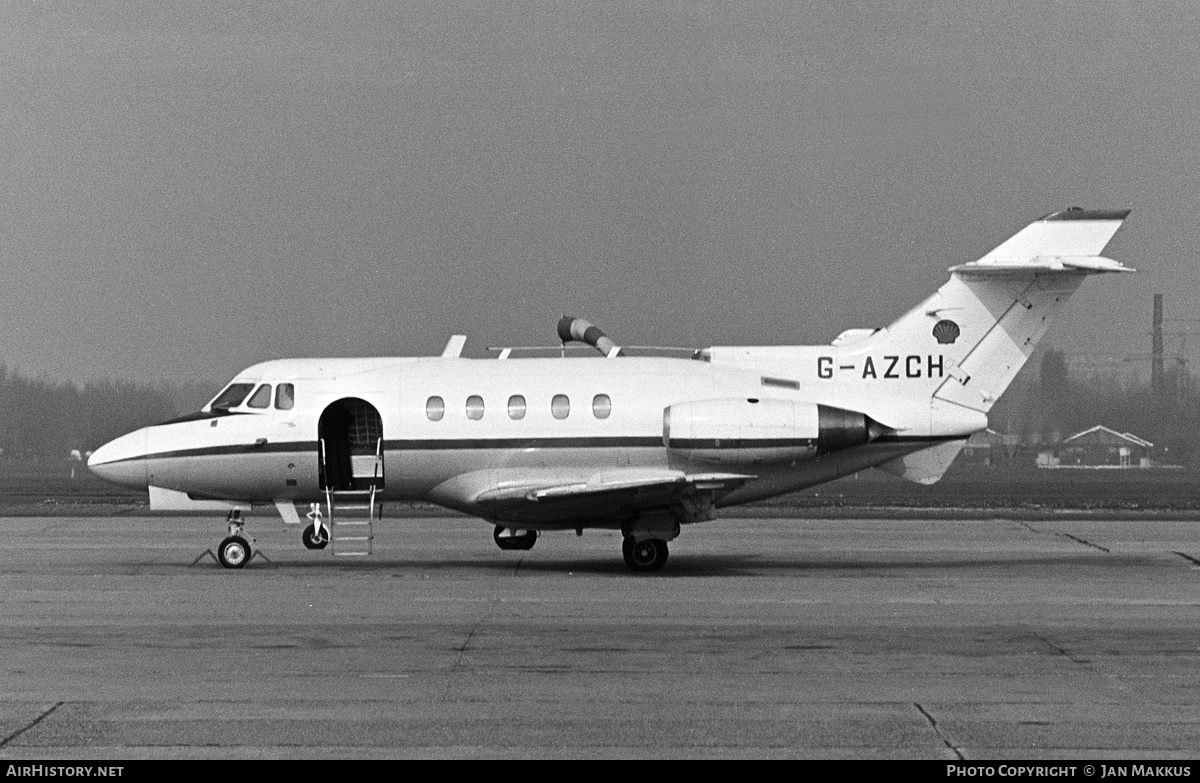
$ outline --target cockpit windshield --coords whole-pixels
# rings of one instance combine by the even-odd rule
[[[228,410],[241,404],[246,397],[255,386],[251,383],[234,383],[224,390],[211,404],[210,408],[213,410]]]
[[[253,408],[266,408],[270,407],[272,387],[270,384],[263,384],[251,397],[247,403],[247,406]]]

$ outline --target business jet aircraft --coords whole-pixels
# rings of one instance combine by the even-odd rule
[[[952,277],[937,292],[886,328],[848,330],[827,346],[710,347],[687,357],[631,356],[588,322],[563,318],[558,335],[597,347],[607,358],[511,358],[509,349],[492,359],[461,359],[464,337],[456,334],[439,357],[296,359],[262,362],[243,371],[200,412],[124,435],[96,450],[89,459],[89,469],[111,482],[149,490],[152,509],[227,509],[229,532],[217,554],[225,567],[241,568],[253,554],[240,512],[255,503],[274,503],[286,523],[302,525],[295,503],[308,504],[305,546],[321,549],[332,540],[335,554],[367,554],[382,503],[419,499],[477,516],[492,524],[500,549],[530,549],[542,530],[620,529],[626,564],[634,571],[659,571],[681,526],[714,519],[719,508],[789,493],[873,466],[925,485],[939,480],[969,435],[988,426],[988,414],[1070,296],[1088,274],[1135,271],[1100,255],[1129,212],[1070,209],[1038,219],[979,260],[949,268]]]

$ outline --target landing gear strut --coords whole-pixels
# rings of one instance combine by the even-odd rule
[[[310,512],[306,516],[314,521],[302,531],[302,541],[307,549],[324,549],[329,542],[329,529],[322,521],[319,503],[312,503]]]
[[[245,522],[242,518],[240,509],[231,509],[227,518],[229,536],[222,541],[218,548],[218,559],[223,567],[230,568],[242,568],[251,558],[254,552],[244,531]]]
[[[660,570],[666,562],[668,555],[668,549],[667,542],[661,539],[649,538],[639,541],[632,535],[626,535],[623,544],[623,553],[626,564],[634,572],[655,572]]]
[[[498,547],[504,550],[530,550],[536,542],[539,531],[533,530],[520,531],[502,526],[496,526],[494,530],[494,539]]]

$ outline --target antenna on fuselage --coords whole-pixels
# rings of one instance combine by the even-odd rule
[[[459,358],[465,345],[467,339],[467,335],[455,334],[450,337],[441,354],[441,358]]]
[[[592,346],[608,358],[614,358],[621,355],[622,349],[618,346],[597,327],[586,320],[569,316],[564,314],[557,325],[557,333],[564,346],[569,342],[574,341],[584,342]]]

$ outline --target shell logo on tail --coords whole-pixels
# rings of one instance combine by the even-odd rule
[[[937,339],[939,344],[952,344],[956,341],[960,334],[960,327],[953,321],[945,319],[938,322],[933,328],[933,336]]]

